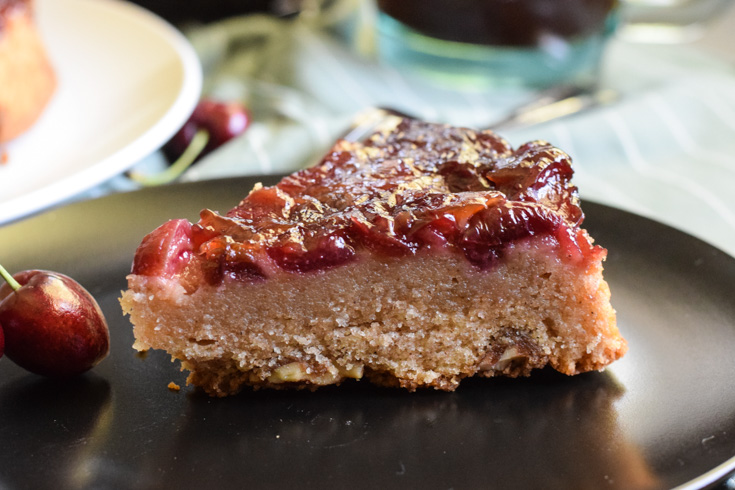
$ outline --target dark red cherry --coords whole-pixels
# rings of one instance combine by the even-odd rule
[[[85,372],[101,361],[109,353],[109,330],[103,314],[94,298],[77,282],[65,275],[49,271],[29,270],[16,274],[9,280],[9,275],[3,275],[8,282],[0,288],[0,323],[4,331],[6,356],[18,365],[36,374],[54,377],[68,377]]]
[[[168,159],[173,162],[181,156],[190,144],[198,130],[205,130],[209,136],[207,144],[198,157],[198,159],[244,132],[250,124],[250,115],[246,108],[238,102],[222,102],[207,98],[202,98],[190,117],[184,125],[163,148]]]
[[[0,358],[3,356],[4,352],[4,348],[5,344],[4,339],[4,335],[2,327],[0,325]]]

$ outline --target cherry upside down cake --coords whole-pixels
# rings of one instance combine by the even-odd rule
[[[56,79],[35,24],[33,14],[33,0],[0,0],[0,143],[13,139],[31,127],[44,110],[56,88]]]
[[[569,375],[602,368],[623,355],[628,347],[618,331],[601,265],[607,254],[580,226],[583,219],[572,177],[571,159],[561,150],[538,140],[514,149],[497,134],[391,117],[363,142],[338,141],[319,164],[286,177],[273,187],[256,186],[241,203],[224,215],[205,209],[195,225],[183,219],[169,221],[145,237],[137,251],[121,304],[133,323],[137,350],[164,349],[190,372],[188,381],[216,397],[236,393],[243,387],[315,387],[364,378],[381,385],[403,387],[412,391],[422,386],[451,391],[467,376],[523,376],[546,365]]]

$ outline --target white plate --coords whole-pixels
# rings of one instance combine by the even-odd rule
[[[0,167],[0,223],[15,220],[58,203],[119,174],[162,145],[185,122],[200,97],[202,77],[200,63],[192,47],[181,33],[153,14],[133,4],[114,0],[38,0],[36,7],[37,21],[58,77],[58,88],[44,114],[30,130],[4,146],[9,160]]]

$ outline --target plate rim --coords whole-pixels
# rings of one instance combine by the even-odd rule
[[[91,162],[88,166],[57,181],[37,187],[23,194],[5,199],[0,198],[0,225],[18,220],[63,202],[110,179],[123,172],[154,152],[173,135],[191,114],[201,94],[203,77],[201,63],[193,47],[182,32],[160,17],[139,5],[118,0],[41,0],[36,7],[37,12],[44,10],[44,4],[54,3],[53,9],[63,8],[72,12],[93,8],[110,16],[123,12],[141,28],[154,33],[170,47],[182,71],[180,86],[176,88],[178,94],[154,124],[141,130],[139,134],[128,141],[101,160]],[[47,30],[40,33],[46,44],[53,42],[53,38],[48,39]],[[24,137],[33,136],[32,129]],[[57,60],[51,59],[52,63],[59,65]]]

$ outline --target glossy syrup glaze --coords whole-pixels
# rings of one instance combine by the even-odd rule
[[[133,272],[140,275],[188,278],[192,284],[202,280],[214,285],[226,280],[260,280],[282,272],[306,273],[338,266],[357,259],[362,251],[392,257],[428,252],[459,252],[481,270],[492,266],[513,243],[535,236],[555,245],[562,256],[580,263],[599,259],[606,251],[594,245],[580,226],[583,219],[575,187],[569,183],[573,174],[569,155],[545,142],[534,141],[515,149],[495,133],[393,118],[363,143],[339,141],[318,165],[286,177],[274,187],[257,187],[237,206],[224,216],[209,210],[202,211],[199,222],[193,225],[184,220],[171,220],[145,238],[136,255]]]

